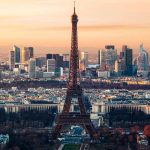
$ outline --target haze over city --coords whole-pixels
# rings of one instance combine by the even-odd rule
[[[61,0],[28,0],[24,1],[16,0],[7,0],[1,1],[0,10],[0,20],[1,18],[0,29],[1,34],[0,41],[0,54],[8,54],[8,51],[11,50],[13,45],[15,44],[21,47],[26,45],[35,47],[36,53],[45,53],[49,51],[53,52],[57,50],[57,52],[62,52],[70,50],[70,33],[71,27],[69,18],[72,13],[72,7],[73,1],[67,0],[59,1]],[[149,40],[150,32],[150,10],[149,8],[150,4],[150,0],[124,0],[120,1],[116,0],[107,0],[103,1],[95,0],[83,0],[81,1],[77,1],[77,11],[80,16],[79,19],[79,49],[85,50],[93,53],[97,53],[97,49],[102,48],[107,44],[114,44],[117,49],[121,49],[121,45],[125,44],[129,45],[129,47],[133,48],[134,53],[138,52],[140,43],[144,43],[145,49],[149,50],[150,48]]]
[[[79,150],[150,150],[150,63],[149,59],[150,49],[149,40],[150,29],[149,8],[150,4],[149,0],[107,0],[103,1],[93,0],[72,1],[66,0],[28,0],[24,1],[16,0],[6,0],[1,2],[0,11],[0,30],[1,34],[0,39],[0,150]]]

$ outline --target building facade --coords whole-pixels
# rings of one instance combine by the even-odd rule
[[[80,69],[82,70],[86,70],[86,69],[88,66],[88,52],[81,52],[80,57]]]
[[[137,63],[138,71],[148,71],[149,67],[149,63],[148,54],[144,48],[143,44],[141,44],[140,47],[140,52],[138,57],[137,58]]]
[[[56,66],[56,60],[54,59],[48,59],[47,62],[47,72],[55,72]]]
[[[100,49],[99,52],[99,63],[101,70],[105,70],[106,68],[105,54],[105,51],[102,49]]]
[[[127,45],[125,45],[122,47],[122,50],[124,57],[123,56],[124,61],[124,66],[125,64],[124,69],[124,75],[128,76],[132,76],[133,74],[133,66],[132,62],[133,60],[133,53],[132,49],[128,48]]]
[[[117,59],[117,51],[113,45],[106,45],[105,48],[105,54],[106,68],[107,71],[113,72],[115,68],[115,62]]]
[[[20,48],[15,45],[13,46],[13,50],[15,53],[15,63],[20,63]]]
[[[24,64],[28,64],[28,60],[29,62],[30,58],[33,58],[34,54],[33,47],[24,47],[23,49],[22,47],[21,54],[21,63]]]
[[[58,68],[63,67],[63,56],[62,56],[58,54],[46,54],[46,58],[47,60],[50,59],[55,59],[55,67]]]
[[[9,56],[9,69],[12,70],[13,70],[14,67],[15,69],[15,51],[10,51]]]
[[[36,76],[36,60],[32,58],[29,60],[29,64],[28,68],[29,66],[29,72],[28,70],[29,74],[29,78],[35,78]]]

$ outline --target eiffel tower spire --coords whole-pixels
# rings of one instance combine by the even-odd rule
[[[74,3],[74,14],[76,14],[75,7],[75,0]]]

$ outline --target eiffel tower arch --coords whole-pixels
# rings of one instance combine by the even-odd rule
[[[78,17],[75,10],[75,5],[74,8],[74,12],[71,18],[72,24],[72,32],[71,43],[70,62],[69,79],[68,81],[66,97],[62,113],[57,116],[56,126],[53,128],[52,133],[52,138],[53,140],[57,139],[61,132],[63,127],[67,125],[78,125],[82,126],[85,130],[90,136],[90,137],[94,139],[98,139],[98,135],[92,123],[90,118],[90,114],[86,112],[86,111],[83,99],[83,91],[80,85],[79,66],[79,57],[78,44],[77,25],[78,21]],[[70,112],[70,110],[72,98],[76,98],[78,102],[80,111],[79,113],[75,112]]]

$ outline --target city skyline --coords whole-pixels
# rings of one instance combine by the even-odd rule
[[[90,19],[94,19],[92,15],[96,16],[98,3],[94,10],[95,14],[91,11],[87,11],[87,5],[84,13],[76,10],[76,6],[74,1],[74,8],[70,13],[71,18],[69,22],[73,26],[69,26],[63,22],[65,17],[57,16],[60,12],[55,9],[57,13],[52,9],[55,4],[59,11],[65,16],[65,11],[60,10],[70,4],[68,0],[64,0],[65,3],[58,7],[58,0],[54,2],[47,0],[29,0],[22,2],[23,10],[19,6],[19,0],[5,0],[12,3],[12,6],[18,6],[13,13],[21,16],[24,15],[28,18],[21,20],[16,20],[14,25],[13,32],[5,31],[6,35],[12,33],[13,40],[20,40],[19,44],[15,42],[9,52],[9,60],[0,52],[0,58],[5,59],[0,62],[0,97],[0,114],[1,118],[0,123],[1,127],[0,142],[0,149],[16,149],[20,150],[41,149],[60,149],[65,150],[69,149],[76,150],[82,149],[87,150],[113,149],[122,150],[150,149],[150,75],[149,55],[147,45],[142,40],[138,49],[138,55],[134,60],[133,49],[135,40],[137,44],[139,26],[142,30],[140,32],[144,33],[144,28],[148,29],[148,19],[140,24],[133,24],[134,20],[130,18],[128,24],[117,24],[113,25],[113,17],[111,23],[104,25],[98,25],[94,24],[98,19],[89,22]],[[50,23],[49,19],[45,20],[41,19],[38,23],[32,18],[39,13],[38,18],[46,12],[42,9],[36,9],[40,4],[43,9],[43,4],[51,4],[51,11],[47,10],[47,17],[54,11]],[[102,47],[97,47],[96,51],[87,49],[83,49],[84,45],[90,47],[94,43],[96,44],[99,39],[99,34],[103,37],[101,43]],[[132,45],[120,40],[126,30],[128,37],[122,40],[132,39]],[[53,49],[44,49],[43,46],[51,45],[58,46],[56,51]],[[78,20],[80,23],[80,12],[83,20],[78,31]],[[61,44],[60,42],[64,42],[63,46],[67,51],[62,52],[62,47],[58,49]],[[112,39],[111,42],[103,43],[108,37]],[[117,0],[109,0],[113,4],[118,4]],[[30,14],[30,18],[26,16],[26,12]],[[96,53],[95,57],[91,57],[92,53]],[[44,28],[43,27],[44,21],[47,21]],[[108,0],[102,2],[106,5]],[[83,36],[78,39],[78,34]],[[119,12],[115,8],[114,13]],[[19,9],[23,13],[17,13]],[[132,30],[137,34],[131,34]],[[89,20],[86,23],[86,16]],[[24,39],[22,44],[21,36]],[[128,0],[126,0],[126,4],[129,4]],[[48,28],[47,24],[52,24]],[[19,22],[20,26],[16,26]],[[41,56],[45,53],[45,57]],[[103,20],[106,14],[104,13]],[[11,42],[7,39],[9,44]],[[41,51],[39,47],[42,47]]]
[[[36,1],[34,0],[28,1],[10,0],[6,0],[1,3],[0,10],[1,14],[0,17],[1,21],[0,28],[1,33],[0,42],[1,40],[0,49],[0,53],[4,53],[3,50],[11,50],[13,44],[21,47],[26,45],[35,47],[36,53],[40,53],[42,49],[45,54],[48,50],[54,52],[57,48],[57,52],[65,52],[65,50],[70,50],[70,30],[71,28],[70,23],[69,16],[72,12],[73,1],[65,0],[61,1],[57,0],[53,1],[47,0],[40,0]],[[116,0],[107,0],[104,2],[100,2],[97,0],[92,1],[88,0],[87,1],[83,0],[84,1],[77,1],[77,11],[80,16],[79,19],[80,20],[79,27],[79,49],[91,52],[93,48],[95,54],[97,49],[102,48],[106,45],[110,44],[114,44],[116,48],[120,50],[122,45],[126,44],[133,49],[134,53],[138,53],[140,43],[144,43],[145,49],[149,50],[150,48],[148,38],[150,34],[150,21],[149,17],[150,11],[148,7],[150,3],[148,0],[142,0],[144,1],[136,0],[128,0],[124,0],[120,2]]]

